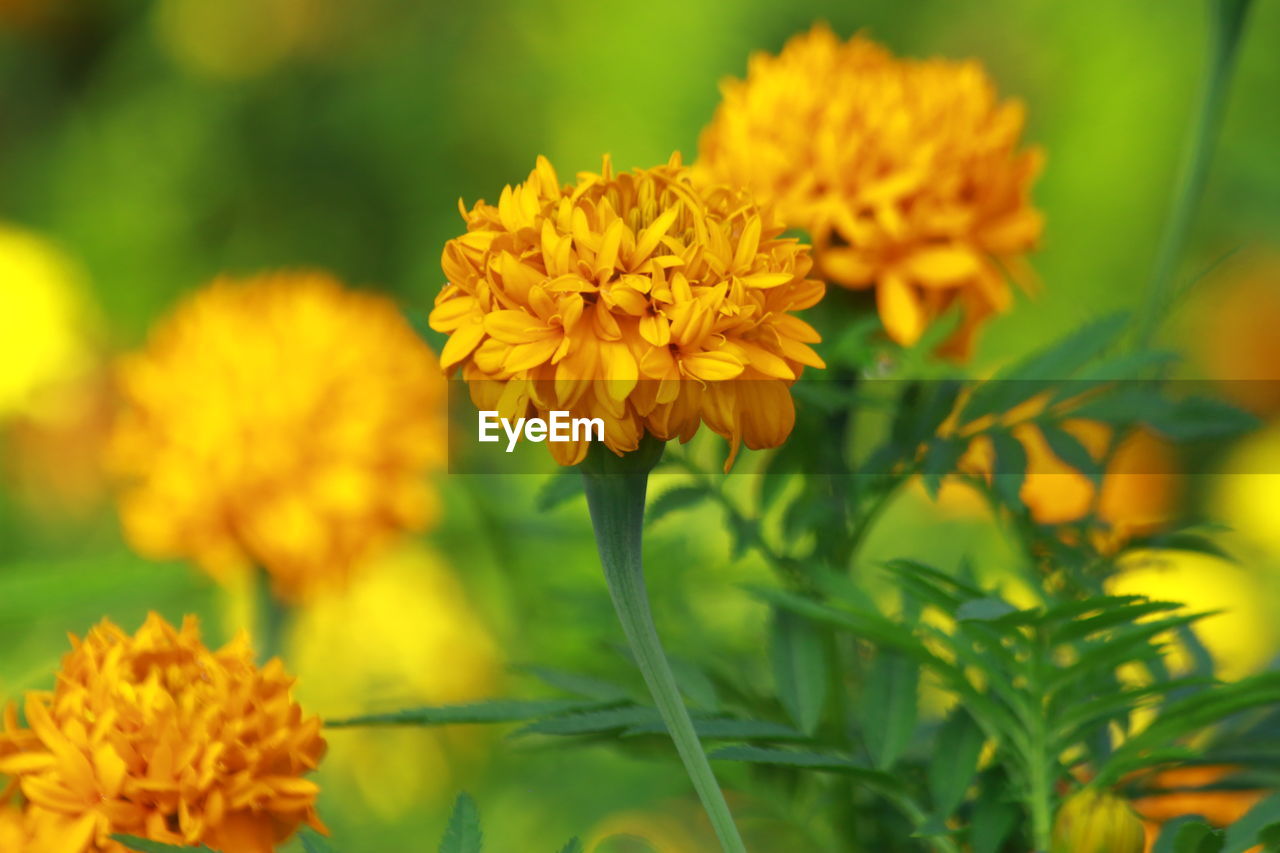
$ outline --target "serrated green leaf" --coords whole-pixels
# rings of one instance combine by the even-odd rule
[[[584,853],[584,849],[581,841],[577,838],[572,838],[560,851],[560,853]]]
[[[662,492],[649,502],[646,512],[646,524],[654,524],[672,512],[689,508],[696,505],[708,496],[708,490],[702,485],[689,484],[672,487]]]
[[[457,798],[447,827],[439,848],[439,853],[482,853],[483,841],[478,811],[474,802],[468,794],[462,793]]]
[[[936,437],[929,441],[921,465],[922,482],[930,498],[936,501],[944,478],[954,472],[959,460],[966,450],[966,443],[956,438]]]
[[[1027,452],[1022,443],[1009,432],[1003,429],[994,429],[987,433],[992,443],[995,456],[993,467],[992,487],[996,495],[1005,505],[1018,510],[1022,508],[1021,490],[1025,481],[1028,464]]]
[[[1056,425],[1048,423],[1038,423],[1039,429],[1054,456],[1071,468],[1092,480],[1096,486],[1101,483],[1102,469],[1099,463],[1077,437]]]
[[[769,721],[729,718],[693,718],[694,728],[699,737],[705,740],[766,741],[799,741],[808,738],[805,734],[790,727]],[[648,723],[627,728],[623,733],[624,737],[667,733],[666,727],[659,719]]]
[[[968,423],[986,415],[1006,412],[1073,375],[1115,343],[1128,322],[1128,314],[1113,314],[1085,325],[1066,337],[1009,368],[999,371],[994,378],[977,386],[963,410],[960,422]]]
[[[220,852],[205,846],[186,846],[172,845],[126,834],[113,834],[110,838],[136,853],[218,853]]]
[[[939,730],[928,769],[928,780],[935,813],[945,819],[953,814],[964,799],[965,794],[976,775],[981,752],[986,739],[982,731],[963,707],[957,707],[948,717]]]
[[[539,490],[535,502],[536,509],[541,512],[547,512],[583,494],[583,488],[580,474],[575,468],[563,468],[548,477]]]
[[[496,700],[465,704],[414,708],[390,712],[369,714],[324,722],[327,728],[345,728],[367,726],[431,726],[465,724],[488,724],[520,722],[545,716],[602,707],[601,703],[572,700],[519,701],[514,700]]]
[[[820,720],[828,689],[828,668],[825,642],[821,633],[809,621],[789,612],[775,608],[774,613],[770,647],[773,672],[779,700],[790,717],[803,733],[812,734]]]
[[[838,773],[851,776],[864,784],[879,790],[900,794],[905,791],[903,783],[894,775],[862,765],[844,756],[829,753],[776,749],[752,746],[729,746],[716,750],[709,755],[711,759],[780,766]]]
[[[919,664],[899,652],[883,649],[877,654],[866,677],[862,706],[863,727],[868,748],[878,769],[887,770],[893,767],[910,741],[916,726],[919,676]]]
[[[1222,848],[1223,835],[1202,820],[1196,817],[1174,819],[1163,827],[1160,835],[1152,849],[1152,853],[1219,853]]]
[[[963,602],[955,612],[955,618],[959,621],[994,621],[1018,612],[1017,608],[1000,598],[992,596],[973,599]]]
[[[596,677],[539,665],[521,665],[514,668],[530,675],[550,686],[567,693],[601,702],[615,702],[632,700],[632,692],[625,687]]]
[[[661,717],[655,709],[641,706],[620,707],[566,714],[539,720],[523,727],[515,732],[513,736],[536,734],[568,736],[587,735],[614,732],[633,727],[653,724],[662,725]]]

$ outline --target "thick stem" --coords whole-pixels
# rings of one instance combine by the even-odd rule
[[[586,495],[608,588],[628,642],[658,710],[665,723],[689,777],[709,817],[725,853],[742,853],[746,850],[695,731],[654,626],[644,580],[641,548],[647,476],[662,454],[663,444],[647,436],[637,451],[620,458],[601,445],[594,445],[582,467]]]
[[[1148,346],[1170,299],[1170,289],[1189,234],[1197,204],[1203,192],[1214,146],[1225,108],[1227,94],[1241,36],[1252,0],[1209,0],[1211,33],[1207,69],[1191,133],[1183,153],[1171,212],[1163,234],[1148,289],[1137,340],[1139,349]]]

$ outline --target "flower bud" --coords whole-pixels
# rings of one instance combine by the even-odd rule
[[[1086,788],[1081,790],[1066,800],[1059,810],[1054,827],[1051,853],[1143,853],[1145,846],[1145,834],[1142,822],[1126,801],[1112,794]]]

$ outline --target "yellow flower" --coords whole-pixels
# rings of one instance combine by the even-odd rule
[[[961,358],[968,354],[975,332],[985,318],[1008,307],[1013,296],[1002,268],[1015,266],[1040,237],[1043,219],[1029,202],[1029,189],[1043,162],[1039,149],[1018,149],[1025,113],[1018,101],[1001,101],[984,69],[977,61],[902,60],[860,35],[843,43],[824,24],[792,39],[777,57],[760,52],[751,58],[745,81],[730,79],[722,85],[723,101],[701,138],[698,169],[713,179],[749,187],[760,200],[774,202],[787,225],[808,230],[815,244],[821,272],[830,280],[851,288],[873,288],[887,334],[904,346],[916,342],[931,321],[953,306],[961,309],[961,325],[944,350]]]
[[[82,377],[93,365],[87,333],[92,322],[81,288],[80,274],[71,261],[40,236],[0,224],[0,420],[15,414],[43,414],[49,400],[44,399],[45,392]]]
[[[369,711],[472,702],[493,696],[498,690],[501,669],[498,646],[455,574],[430,552],[419,546],[398,547],[361,570],[345,593],[320,596],[298,611],[286,655],[300,678],[299,699],[327,719]],[[330,778],[354,785],[366,806],[389,819],[455,794],[468,761],[484,746],[486,733],[473,727],[334,730],[324,771]]]
[[[301,777],[316,767],[325,750],[318,717],[306,717],[289,695],[293,682],[276,658],[259,670],[244,634],[218,652],[204,647],[195,618],[189,616],[178,630],[153,613],[133,637],[105,619],[65,656],[52,692],[28,691],[25,702],[26,730],[6,725],[0,744],[10,743],[9,755],[0,759],[0,772],[18,779],[39,850],[63,853],[124,853],[108,836],[124,832],[171,844],[205,844],[228,853],[269,853],[304,822],[322,829],[314,809],[317,785]]]
[[[821,282],[806,278],[812,266],[807,247],[781,236],[783,224],[735,187],[695,185],[677,154],[664,166],[615,175],[606,156],[601,174],[581,173],[574,185],[562,186],[549,162],[541,157],[525,184],[504,188],[497,206],[482,201],[463,213],[468,231],[446,245],[441,265],[448,280],[429,319],[433,328],[451,335],[441,357],[446,370],[460,367],[477,405],[509,419],[558,410],[605,421],[604,442],[617,454],[634,450],[644,434],[688,440],[702,423],[731,442],[731,462],[742,442],[752,449],[781,445],[794,425],[794,410],[789,388],[805,366],[825,366],[808,344],[820,340],[813,328],[790,313],[816,304],[825,292]],[[548,443],[557,461],[568,466],[585,458],[587,441]]]
[[[29,821],[26,813],[15,807],[0,804],[0,849],[6,853],[34,853],[34,848],[30,846],[31,842]]]
[[[1068,798],[1060,808],[1054,825],[1052,848],[1053,853],[1142,853],[1145,849],[1145,829],[1141,820],[1126,801],[1112,794],[1085,788]]]
[[[192,558],[217,576],[256,565],[270,573],[277,594],[288,599],[302,598],[319,586],[342,582],[356,563],[403,531],[424,528],[434,513],[434,495],[424,480],[425,471],[443,461],[443,381],[432,355],[387,298],[343,288],[336,280],[320,273],[279,273],[241,281],[221,279],[191,297],[154,332],[146,349],[121,363],[120,380],[125,406],[112,441],[112,468],[130,486],[121,499],[121,514],[129,540],[141,553],[160,558]]]

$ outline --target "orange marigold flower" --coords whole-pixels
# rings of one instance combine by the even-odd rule
[[[664,166],[615,175],[606,156],[600,174],[580,173],[575,185],[562,186],[548,160],[541,158],[525,183],[504,189],[496,206],[481,201],[463,214],[468,231],[445,246],[442,263],[448,283],[437,298],[430,326],[451,335],[440,360],[446,369],[461,369],[477,405],[510,418],[561,411],[605,421],[605,443],[618,454],[636,449],[643,434],[688,440],[702,423],[731,442],[733,456],[742,442],[752,449],[781,445],[794,425],[794,410],[789,388],[805,366],[825,366],[811,346],[820,336],[791,312],[812,306],[824,295],[823,283],[807,278],[812,265],[807,246],[781,236],[785,226],[739,188],[695,184],[677,154]],[[557,461],[568,466],[585,458],[587,441],[548,443]]]
[[[1155,774],[1146,785],[1153,792],[1137,798],[1132,804],[1147,826],[1147,852],[1151,851],[1164,823],[1189,815],[1202,816],[1213,826],[1222,827],[1233,825],[1272,792],[1255,788],[1238,788],[1206,789],[1210,786],[1228,781],[1240,768],[1228,765],[1206,765],[1177,768]],[[1250,848],[1249,853],[1261,853],[1263,847]]]
[[[746,80],[729,79],[722,86],[723,101],[700,139],[699,169],[714,179],[748,187],[762,200],[775,202],[787,225],[807,229],[816,247],[821,272],[830,280],[850,288],[874,288],[885,329],[894,340],[907,346],[918,340],[929,322],[954,305],[962,311],[962,324],[944,350],[961,358],[968,354],[976,330],[985,318],[1008,307],[1013,296],[1001,267],[1013,266],[1040,238],[1043,217],[1030,204],[1029,189],[1042,164],[1040,149],[1019,149],[1025,110],[1018,101],[1001,101],[983,67],[977,61],[902,60],[860,35],[842,43],[824,24],[789,41],[778,56],[758,52],[750,60]]]
[[[435,498],[423,474],[443,462],[443,378],[430,352],[388,298],[348,289],[322,273],[277,273],[240,281],[221,279],[193,295],[155,330],[146,349],[122,362],[119,374],[125,406],[112,439],[112,467],[129,486],[121,501],[121,514],[129,541],[142,553],[160,558],[191,558],[216,575],[257,565],[270,574],[278,596],[299,599],[319,584],[339,582],[368,554],[403,531],[424,528],[434,514]]]
[[[178,630],[153,612],[133,637],[105,619],[81,641],[73,637],[52,692],[29,691],[25,703],[26,729],[6,725],[0,743],[10,745],[0,764],[0,774],[12,775],[19,783],[38,850],[65,853],[124,853],[124,848],[110,839],[112,833],[131,834],[170,844],[206,844],[225,853],[270,853],[304,823],[323,830],[314,810],[318,786],[302,777],[318,765],[325,749],[319,717],[306,717],[290,695],[293,682],[277,658],[258,669],[244,634],[218,652],[204,647],[195,618],[189,616]]]

